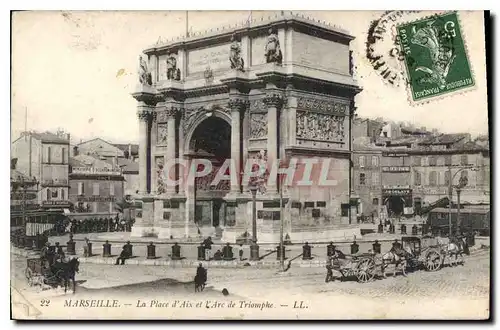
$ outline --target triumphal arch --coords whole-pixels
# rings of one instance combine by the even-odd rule
[[[220,237],[224,241],[233,242],[237,239],[251,235],[256,222],[258,242],[279,242],[281,216],[285,238],[293,242],[324,241],[359,233],[359,228],[350,221],[350,136],[351,118],[354,111],[354,97],[360,90],[352,75],[349,45],[353,37],[341,29],[290,14],[284,14],[265,20],[248,22],[230,29],[221,29],[169,42],[159,43],[145,50],[140,59],[139,84],[132,96],[136,99],[140,130],[140,190],[136,199],[141,201],[141,209],[132,230],[132,236],[147,236],[170,239],[196,239],[200,236]],[[271,165],[249,180],[245,180],[246,170],[255,171],[254,165],[248,167],[249,159]],[[280,169],[293,167],[296,171],[280,175],[272,169],[274,163]],[[286,176],[293,177],[291,181],[283,182]],[[329,184],[321,184],[321,176]],[[307,174],[311,180],[300,179]],[[250,189],[255,193],[255,204]],[[230,166],[225,165],[229,158]]]

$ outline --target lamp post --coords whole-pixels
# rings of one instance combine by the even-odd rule
[[[250,260],[253,261],[257,261],[260,259],[259,256],[259,247],[257,243],[257,232],[256,209],[256,195],[258,188],[258,187],[255,181],[251,181],[249,187],[250,190],[252,194],[252,243],[250,247]]]
[[[448,171],[450,174],[449,185],[448,189],[449,201],[449,237],[453,236],[452,235],[452,201],[453,185],[453,181],[457,174],[465,170],[470,169],[476,171],[477,169],[473,167],[469,166],[461,168],[451,176],[451,166],[450,164]],[[460,231],[460,220],[459,218],[460,214],[459,210],[460,206],[460,202],[459,198],[462,187],[463,189],[468,183],[467,177],[461,177],[459,180],[459,184],[455,187],[457,190],[457,227],[456,232],[459,233]]]

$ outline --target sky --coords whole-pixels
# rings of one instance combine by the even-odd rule
[[[184,34],[186,27],[186,13],[182,11],[158,12],[96,12],[18,12],[14,14],[12,26],[12,83],[11,138],[16,138],[23,129],[42,131],[55,131],[61,128],[72,134],[74,144],[97,136],[116,143],[138,142],[139,129],[136,114],[136,101],[130,96],[138,80],[136,75],[138,58],[142,50],[155,43],[159,37],[170,39]],[[429,129],[436,128],[444,133],[467,132],[473,135],[488,133],[488,124],[483,16],[481,12],[460,12],[461,25],[476,83],[476,89],[467,93],[450,96],[418,106],[410,106],[404,84],[397,87],[387,84],[373,69],[364,55],[367,31],[371,21],[380,18],[383,12],[304,11],[295,13],[340,26],[356,38],[351,42],[356,68],[355,78],[364,90],[355,97],[359,116],[411,122]],[[249,11],[225,11],[211,12],[189,11],[189,26],[192,32],[202,32],[207,29],[232,25],[245,21],[249,15]],[[277,14],[275,12],[255,12],[251,13],[255,19]]]

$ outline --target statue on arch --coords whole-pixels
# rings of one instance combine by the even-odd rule
[[[271,28],[270,30],[269,28],[269,34],[267,42],[265,47],[265,51],[266,63],[276,63],[281,65],[282,61],[282,53],[280,47],[279,38],[275,29]]]
[[[177,66],[177,60],[174,54],[173,53],[169,53],[166,61],[167,63],[167,79],[170,80],[174,80],[179,81],[180,79],[180,70]]]
[[[152,84],[152,78],[151,74],[148,69],[148,66],[146,62],[143,57],[144,56],[139,56],[139,70],[138,74],[139,76],[139,80],[142,85],[147,85],[151,86]]]
[[[235,33],[231,36],[230,57],[229,56],[230,61],[231,69],[235,69],[240,71],[244,71],[244,61],[242,57],[241,56],[241,43],[239,38]]]

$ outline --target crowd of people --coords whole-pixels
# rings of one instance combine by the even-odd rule
[[[84,233],[107,232],[130,232],[134,221],[127,221],[123,219],[115,218],[106,218],[82,219],[78,220],[74,219],[69,222],[66,228],[66,232],[70,232],[74,234]]]

